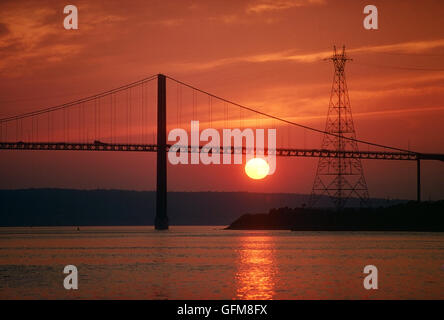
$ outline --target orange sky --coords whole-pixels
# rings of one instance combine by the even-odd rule
[[[249,1],[73,1],[79,10],[79,30],[64,30],[63,25],[63,1],[18,1],[0,2],[0,118],[58,104],[102,91],[161,72],[240,103],[321,129],[324,125],[333,74],[331,62],[322,61],[331,51],[333,44],[346,45],[349,55],[355,60],[347,65],[346,73],[357,135],[361,139],[426,152],[444,153],[443,131],[444,105],[444,3],[437,1],[371,1],[379,9],[379,31],[368,31],[362,27],[364,1],[301,0]],[[0,188],[42,187],[115,188],[150,190],[154,188],[154,154],[118,154],[10,152],[1,151]],[[169,167],[169,190],[233,190],[310,193],[316,166],[316,159],[278,159],[276,174],[262,181],[253,181],[247,178],[239,166]],[[363,161],[371,196],[415,198],[415,167],[413,163]],[[440,163],[423,163],[423,198],[444,198],[444,165]]]

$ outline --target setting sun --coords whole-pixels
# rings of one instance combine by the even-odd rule
[[[260,158],[252,158],[246,163],[245,167],[245,171],[247,175],[251,178],[256,180],[265,178],[268,174],[270,169],[268,163],[264,159]]]

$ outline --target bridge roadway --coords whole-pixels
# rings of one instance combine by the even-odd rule
[[[417,153],[374,151],[343,151],[319,149],[283,148],[276,148],[276,150],[270,150],[270,155],[274,152],[276,156],[285,157],[322,157],[329,158],[333,157],[350,158],[376,160],[433,160],[444,161],[444,154]],[[158,145],[154,144],[125,144],[96,142],[92,143],[75,143],[53,142],[20,142],[0,142],[0,150],[28,150],[53,151],[57,150],[64,151],[118,151],[147,152],[158,152]],[[177,152],[179,148],[190,153],[205,151],[211,151],[211,147],[203,146],[192,146],[180,147],[172,145],[166,145],[166,152],[174,148]],[[245,154],[251,150],[244,147],[224,147],[217,147],[221,154],[238,154],[240,153]],[[268,155],[268,150],[265,148],[264,153]]]

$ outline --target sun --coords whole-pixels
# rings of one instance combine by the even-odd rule
[[[246,163],[245,167],[245,171],[248,176],[253,179],[259,180],[265,178],[268,174],[270,169],[268,164],[267,161],[262,158],[252,158]]]

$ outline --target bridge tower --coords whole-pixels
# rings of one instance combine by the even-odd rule
[[[368,206],[368,202],[369,196],[362,165],[360,159],[345,158],[343,153],[339,152],[336,157],[324,158],[319,158],[317,170],[309,202],[309,206],[314,207],[321,196],[328,196],[338,211],[342,210],[352,198],[358,199],[361,206]],[[334,51],[332,56],[325,60],[331,60],[334,65],[334,76],[329,105],[325,131],[332,134],[326,134],[323,136],[322,149],[326,149],[342,151],[358,151],[358,146],[356,141],[348,139],[355,139],[356,135],[353,122],[351,108],[344,70],[346,62],[352,60],[346,56],[345,45],[339,53],[334,46]]]
[[[166,230],[169,226],[167,212],[167,172],[166,133],[166,76],[162,74],[157,75],[158,83],[157,85],[158,89],[157,102],[158,106],[157,111],[157,175],[156,198],[156,205],[155,228],[157,230]]]

